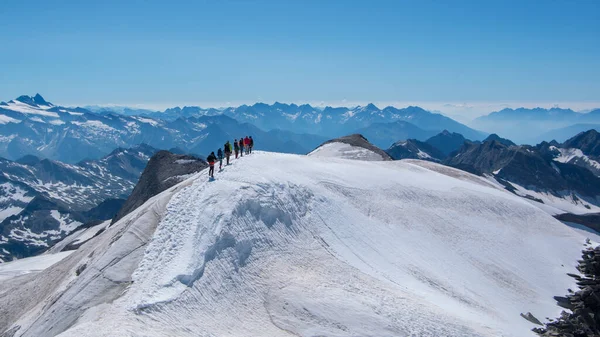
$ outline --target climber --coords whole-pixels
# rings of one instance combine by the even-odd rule
[[[217,152],[217,156],[219,160],[220,166],[219,165],[220,170],[222,170],[223,156],[223,152],[220,147]]]
[[[245,150],[247,155],[248,153],[249,155],[250,145],[250,141],[248,136],[246,136],[243,141]]]
[[[213,151],[207,158],[207,161],[209,165],[209,176],[210,178],[214,178],[214,166],[217,158],[216,157]]]
[[[224,151],[226,159],[226,165],[229,165],[231,153],[232,153],[231,145],[229,141],[227,141],[224,146]]]
[[[234,148],[235,156],[236,160],[238,158],[239,150],[240,150],[239,145],[237,139],[235,139],[234,142]]]

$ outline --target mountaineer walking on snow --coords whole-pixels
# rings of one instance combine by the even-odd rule
[[[246,136],[243,141],[245,150],[246,150],[246,154],[249,154],[250,145],[250,141],[248,136]]]
[[[243,136],[242,139],[241,137],[239,141],[240,153],[240,157],[243,157],[244,151],[244,141]]]
[[[252,136],[250,136],[249,139],[249,148],[251,154],[252,152],[253,146],[254,144]]]
[[[219,160],[220,164],[219,168],[221,169],[219,170],[222,170],[223,156],[223,151],[219,147],[217,154],[217,156]]]
[[[214,166],[217,158],[216,157],[213,151],[207,158],[207,161],[209,165],[209,176],[210,178],[214,178]]]
[[[235,157],[237,160],[239,152],[240,151],[239,144],[237,139],[234,140],[234,145]]]
[[[226,165],[229,165],[231,153],[232,153],[231,145],[229,141],[227,141],[224,146],[224,151],[226,159]]]

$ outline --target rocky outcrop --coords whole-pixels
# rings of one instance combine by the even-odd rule
[[[504,138],[501,137],[496,134],[491,134],[482,142],[490,141],[494,140],[499,142],[504,145],[508,146],[512,146],[516,145],[515,143],[508,139]]]
[[[407,139],[409,140],[397,142],[386,151],[394,160],[407,159],[417,159],[428,160],[436,162],[442,161],[446,156],[445,154],[433,146],[425,142],[422,142],[415,139]]]
[[[531,329],[538,334],[545,337],[556,336],[575,337],[600,336],[600,297],[596,294],[600,293],[600,247],[593,248],[589,247],[583,251],[582,257],[577,268],[582,275],[567,274],[575,279],[579,290],[574,292],[569,288],[569,294],[565,296],[555,296],[558,305],[571,311],[570,312],[562,311],[560,317],[545,324],[545,327]]]
[[[575,148],[579,149],[586,155],[593,157],[600,157],[600,133],[593,129],[580,133],[574,137],[568,140],[563,143],[562,147],[567,148]]]
[[[466,143],[456,155],[445,162],[447,165],[482,174],[492,174],[499,178],[525,187],[532,190],[549,192],[561,197],[569,191],[588,198],[595,203],[600,195],[600,179],[587,169],[576,165],[553,161],[534,147],[528,146],[507,146],[495,140],[479,143]]]
[[[555,218],[561,221],[575,223],[583,225],[593,230],[600,232],[600,213],[577,214],[567,213],[556,215],[555,214]]]
[[[426,140],[426,143],[437,149],[443,153],[445,158],[452,153],[460,149],[467,139],[461,134],[445,130],[440,133]]]
[[[329,144],[334,143],[342,143],[357,147],[363,148],[373,152],[377,154],[382,157],[382,160],[388,161],[393,160],[390,155],[378,147],[370,143],[363,135],[359,134],[354,134],[346,136],[330,140],[320,145],[319,147]]]
[[[112,221],[114,223],[146,202],[150,198],[175,185],[183,180],[185,176],[205,169],[209,165],[203,160],[193,156],[176,154],[166,151],[159,151],[150,159],[146,167],[132,193]]]

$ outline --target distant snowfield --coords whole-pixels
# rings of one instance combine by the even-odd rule
[[[21,122],[20,120],[12,118],[8,116],[0,114],[0,124],[15,123],[17,123]]]
[[[67,252],[62,252],[54,254],[46,254],[14,261],[3,263],[0,264],[0,282],[22,275],[35,272],[39,272],[51,266],[60,261],[72,253],[74,251],[69,251]],[[0,294],[2,293],[4,289],[0,289]]]
[[[205,170],[154,198],[87,243],[69,257],[38,274],[36,280],[0,295],[0,331],[19,326],[14,336],[232,336],[532,336],[532,324],[518,315],[529,311],[540,319],[557,316],[561,310],[552,298],[576,286],[566,273],[574,271],[586,237],[585,232],[566,226],[523,199],[498,188],[486,180],[452,168],[422,161],[362,161],[256,152],[228,165],[209,182]],[[74,271],[85,264],[85,270],[77,278]]]
[[[359,160],[376,161],[382,161],[384,160],[382,156],[370,150],[360,147],[350,145],[345,143],[339,142],[335,142],[323,145],[318,148],[310,153],[309,156],[319,157],[324,158],[338,158]]]
[[[553,160],[564,163],[570,163],[574,159],[580,159],[586,162],[591,166],[597,169],[600,169],[600,164],[596,161],[591,159],[586,155],[579,149],[575,148],[571,148],[565,149],[561,148],[551,147],[560,151],[561,155]]]

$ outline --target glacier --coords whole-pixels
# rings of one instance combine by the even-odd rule
[[[556,317],[561,310],[552,299],[576,285],[566,273],[574,273],[577,259],[589,234],[561,223],[542,210],[482,178],[455,169],[419,160],[387,161],[351,160],[326,156],[304,156],[257,151],[228,165],[210,182],[205,170],[156,196],[57,263],[38,273],[28,273],[3,281],[4,292],[0,292],[0,332],[8,331],[15,336],[448,336],[532,336],[532,324],[518,315],[527,311],[539,318]],[[342,152],[365,156],[364,152],[343,147]]]

